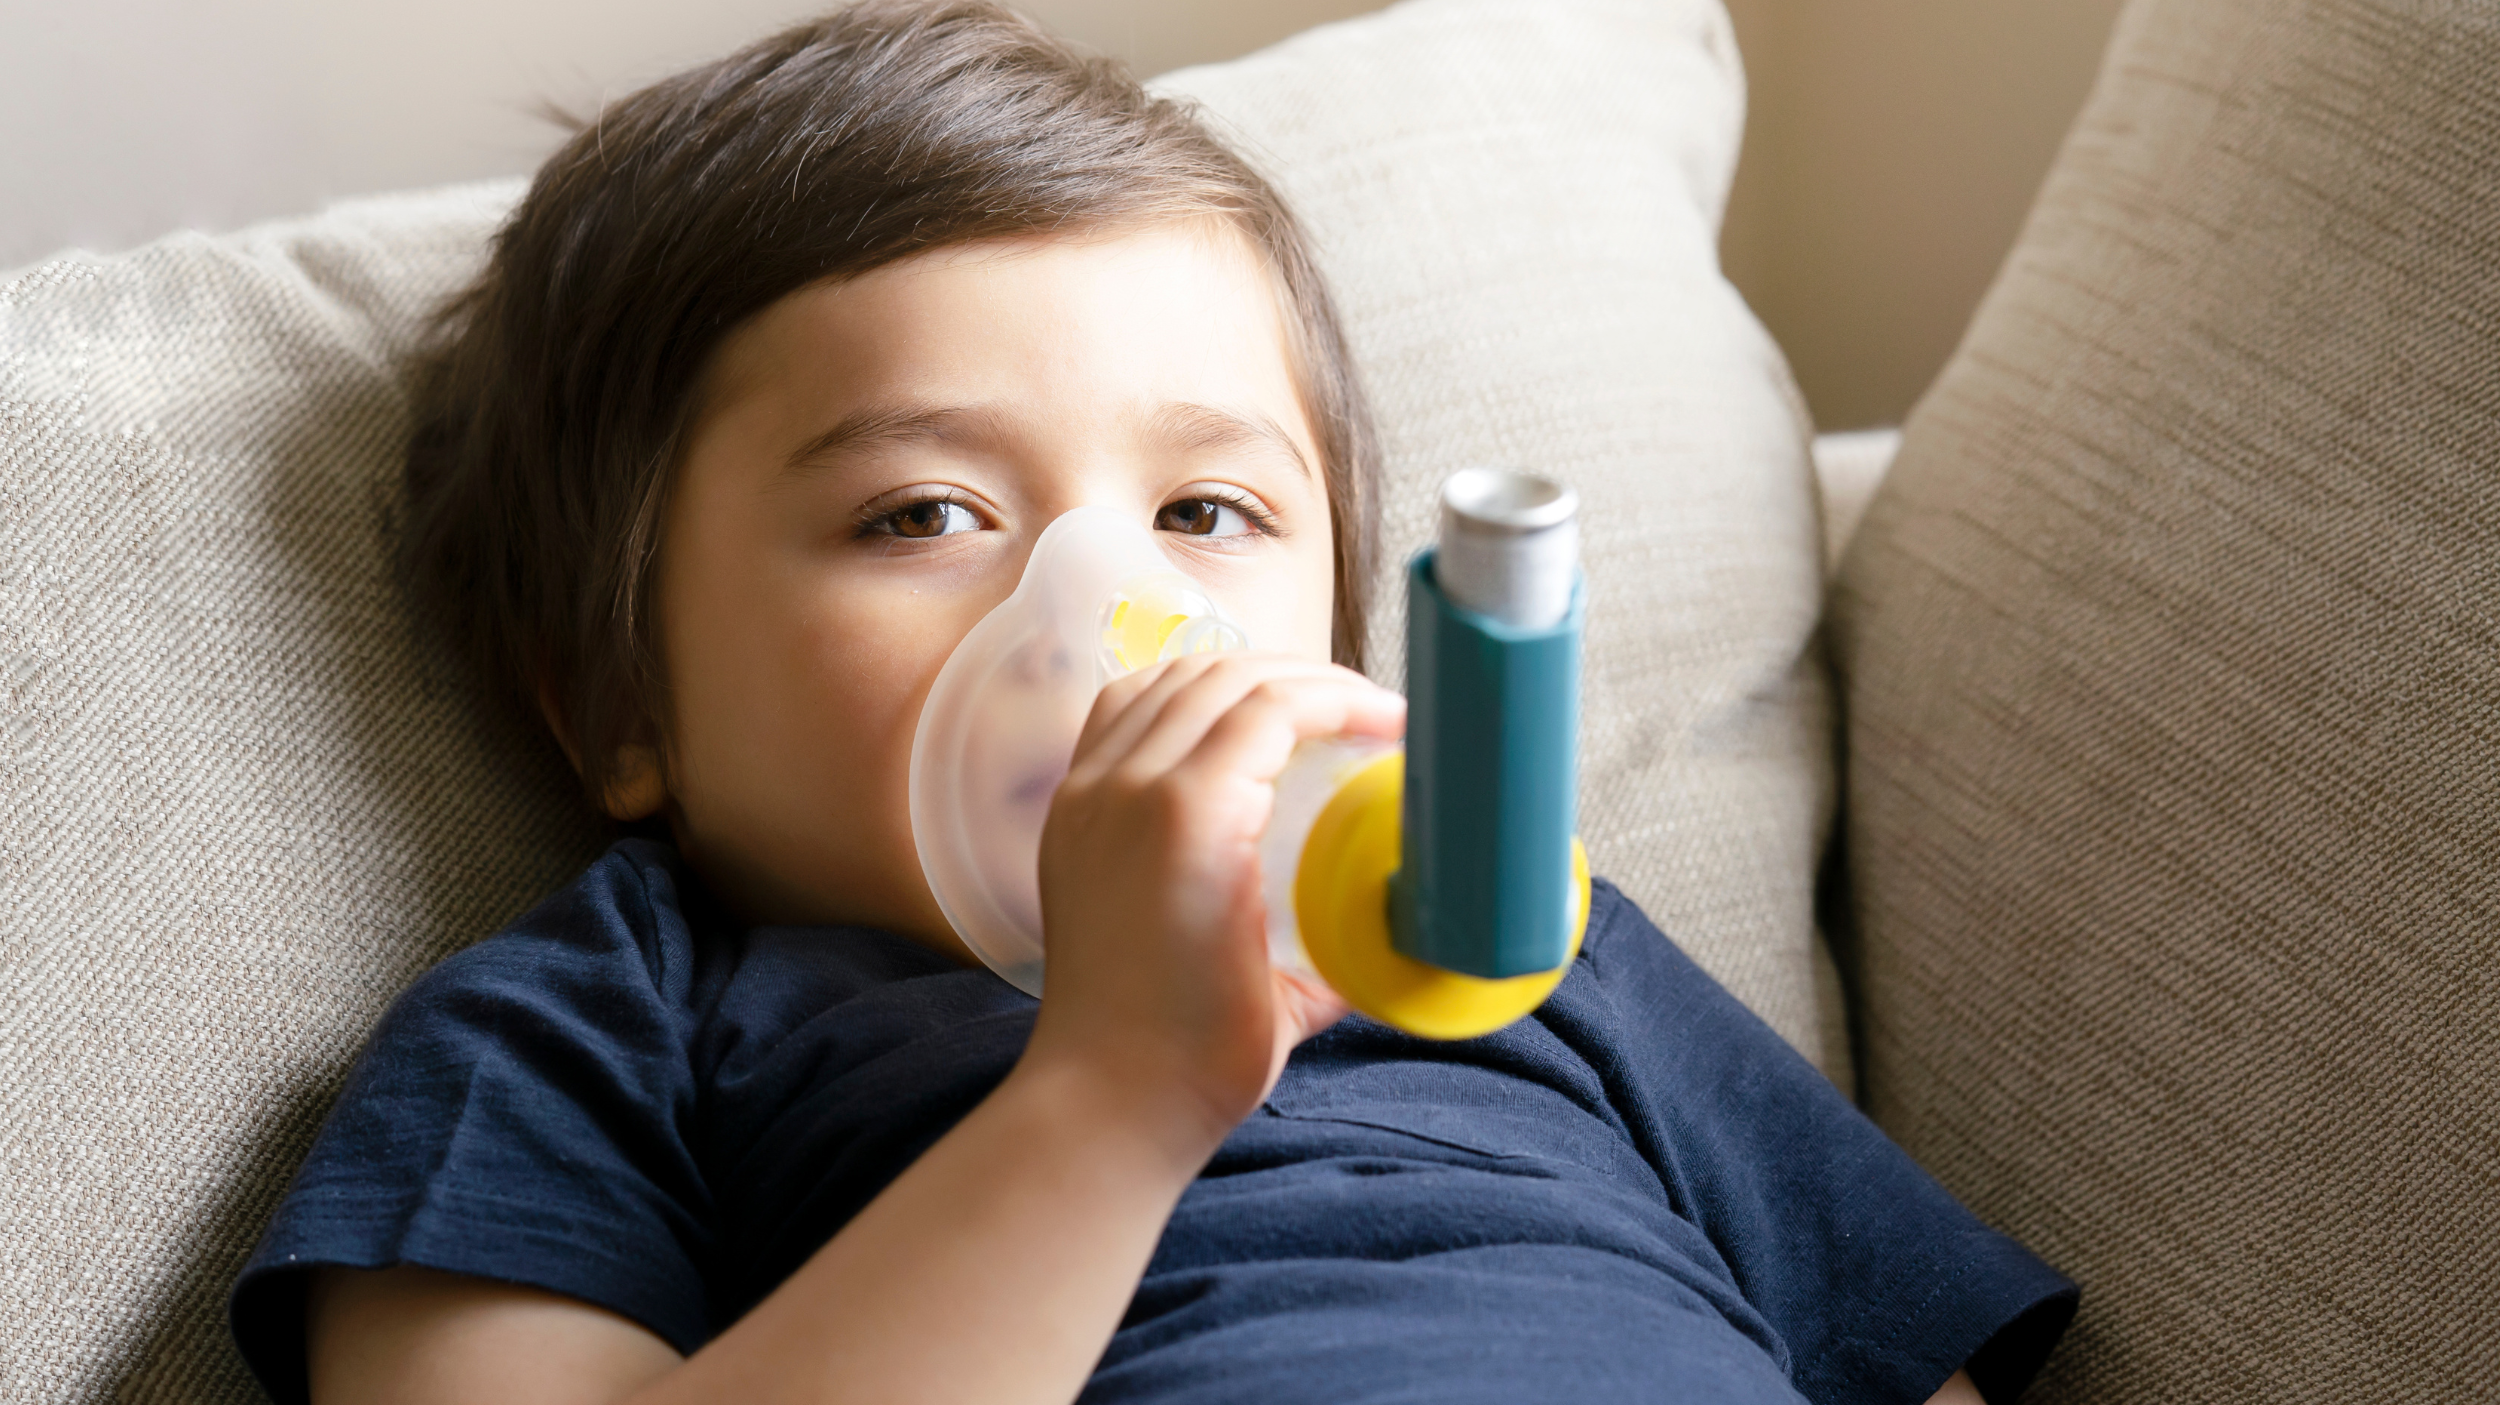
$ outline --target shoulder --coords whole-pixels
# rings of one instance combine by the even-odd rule
[[[657,1035],[678,1033],[693,989],[698,947],[687,909],[692,903],[681,862],[670,845],[631,837],[612,846],[571,882],[493,935],[442,960],[401,994],[374,1032],[367,1056],[416,1044],[469,1043],[469,1033],[495,1031],[498,1043],[514,1032],[560,1025],[578,1037],[594,1028]]]
[[[1640,1046],[1673,1063],[1689,1060],[1700,1047],[1753,1062],[1791,1058],[1795,1052],[1651,919],[1636,902],[1605,879],[1593,882],[1589,917],[1574,975],[1557,990],[1551,1012],[1580,1026],[1588,1037],[1603,1038],[1619,1048]]]
[[[682,863],[670,845],[631,837],[614,844],[573,880],[494,934],[446,958],[412,985],[409,995],[568,970],[605,972],[611,977],[637,971],[652,987],[663,987],[690,962],[693,944]]]
[[[1584,952],[1594,952],[1599,946],[1612,940],[1617,930],[1627,924],[1655,931],[1640,908],[1609,879],[1601,876],[1591,878],[1590,906],[1583,948]]]
[[[1659,929],[1639,905],[1607,878],[1592,879],[1590,909],[1579,957],[1601,981],[1636,971],[1654,975],[1662,964],[1668,974],[1680,975],[1686,970],[1697,971],[1679,947]]]
[[[400,997],[370,1036],[299,1179],[378,1205],[410,1197],[439,1206],[452,1191],[509,1199],[519,1184],[544,1190],[563,1179],[549,1166],[611,1167],[622,1177],[674,1176],[684,1156],[675,1122],[697,1100],[686,1051],[696,1019],[679,972],[692,963],[693,941],[667,881],[675,860],[665,847],[631,839],[612,848],[572,883],[502,931],[437,965]]]
[[[611,848],[574,881],[497,934],[439,963],[400,996],[371,1036],[234,1292],[230,1312],[239,1346],[265,1382],[289,1382],[302,1358],[302,1274],[313,1267],[405,1264],[550,1290],[620,1312],[689,1351],[705,1333],[703,1262],[711,1204],[689,1133],[700,1098],[686,1049],[696,1021],[687,993],[698,950],[686,914],[696,902],[668,846],[630,839]]]

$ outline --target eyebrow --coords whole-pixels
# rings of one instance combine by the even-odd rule
[[[1243,447],[1268,447],[1282,451],[1306,477],[1313,476],[1312,466],[1297,443],[1271,418],[1261,413],[1244,413],[1196,403],[1171,403],[1160,407],[1147,424],[1150,437],[1185,451],[1203,451]]]
[[[985,406],[897,405],[869,407],[846,416],[827,430],[800,444],[786,459],[785,470],[794,474],[825,466],[845,455],[920,441],[955,442],[998,437],[1000,415]]]
[[[986,406],[906,404],[869,407],[852,413],[795,448],[785,460],[785,473],[800,474],[827,467],[844,456],[917,442],[955,443],[998,440],[1009,435],[1002,414]],[[1265,448],[1280,452],[1306,476],[1315,476],[1303,449],[1271,417],[1255,412],[1246,413],[1198,403],[1174,402],[1161,405],[1146,421],[1148,440],[1187,453],[1239,448]]]

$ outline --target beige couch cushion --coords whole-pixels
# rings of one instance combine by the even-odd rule
[[[0,282],[0,991],[0,1398],[241,1399],[251,1391],[222,1334],[222,1296],[372,1020],[411,975],[560,882],[596,845],[546,744],[496,721],[444,659],[422,650],[384,569],[406,407],[400,376],[426,310],[465,277],[517,188],[511,184],[360,203],[230,238],[181,237],[122,258],[67,257]],[[1819,1003],[1808,887],[1830,800],[1825,694],[1807,649],[1817,607],[1816,522],[1801,419],[1777,354],[1715,271],[1714,228],[1736,149],[1742,85],[1716,0],[1434,0],[1324,31],[1241,63],[1180,74],[1278,175],[1316,228],[1383,415],[1392,477],[1387,537],[1394,562],[1424,536],[1429,484],[1467,462],[1526,462],[1575,480],[1587,498],[1592,569],[1586,828],[1596,859],[1783,1033],[1840,1069],[1835,1004]]]
[[[421,651],[381,564],[405,405],[396,379],[425,305],[464,276],[512,191],[508,187],[345,207],[314,221],[219,240],[185,236],[120,259],[63,259],[0,284],[0,992],[0,1399],[239,1399],[256,1395],[222,1336],[222,1298],[376,1013],[398,987],[461,941],[484,933],[596,851],[558,757],[493,722],[445,661]]]
[[[2138,0],[2010,262],[1951,366],[1923,403],[1844,566],[1837,614],[1849,723],[1848,847],[1856,885],[1865,1088],[1877,1119],[1952,1188],[2083,1283],[2082,1317],[2033,1396],[2046,1401],[2490,1399],[2500,1375],[2500,463],[2500,24],[2489,7],[2376,0]]]

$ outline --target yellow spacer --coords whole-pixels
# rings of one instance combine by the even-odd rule
[[[1536,1009],[1562,980],[1585,935],[1590,899],[1590,879],[1584,850],[1576,839],[1572,843],[1575,899],[1569,955],[1557,969],[1501,979],[1474,977],[1415,960],[1394,949],[1388,922],[1387,884],[1400,864],[1403,755],[1392,751],[1357,771],[1332,796],[1305,840],[1294,887],[1295,913],[1304,947],[1318,973],[1354,1008],[1379,1021],[1417,1036],[1445,1040],[1472,1038],[1503,1028]]]

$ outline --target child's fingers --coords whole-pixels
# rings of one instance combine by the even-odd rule
[[[1330,665],[1285,655],[1240,653],[1174,661],[1100,730],[1091,748],[1081,748],[1077,768],[1090,775],[1121,773],[1140,784],[1169,769],[1194,749],[1208,727],[1257,687],[1272,680],[1354,675]]]
[[[1373,688],[1350,671],[1294,658],[1243,656],[1234,661],[1217,664],[1170,695],[1154,719],[1112,768],[1132,782],[1143,784],[1177,767],[1197,752],[1210,730],[1220,725],[1253,698],[1294,693],[1306,689]]]
[[[1172,697],[1210,670],[1224,655],[1197,655],[1155,664],[1115,679],[1101,690],[1081,730],[1075,752],[1075,769],[1104,770],[1129,753],[1161,714]]]
[[[1131,673],[1115,679],[1102,687],[1090,705],[1076,742],[1074,755],[1080,767],[1087,757],[1099,751],[1111,735],[1121,727],[1122,720],[1144,703],[1147,690],[1165,678],[1169,672],[1167,668],[1157,667]]]
[[[1345,734],[1394,739],[1403,732],[1405,699],[1353,675],[1341,677],[1272,679],[1255,686],[1211,725],[1175,769],[1193,779],[1233,774],[1267,782],[1282,771],[1298,741]]]
[[[1335,1024],[1352,1010],[1344,998],[1320,980],[1280,968],[1270,968],[1273,1049],[1269,1075],[1262,1099],[1271,1091],[1294,1047]]]

